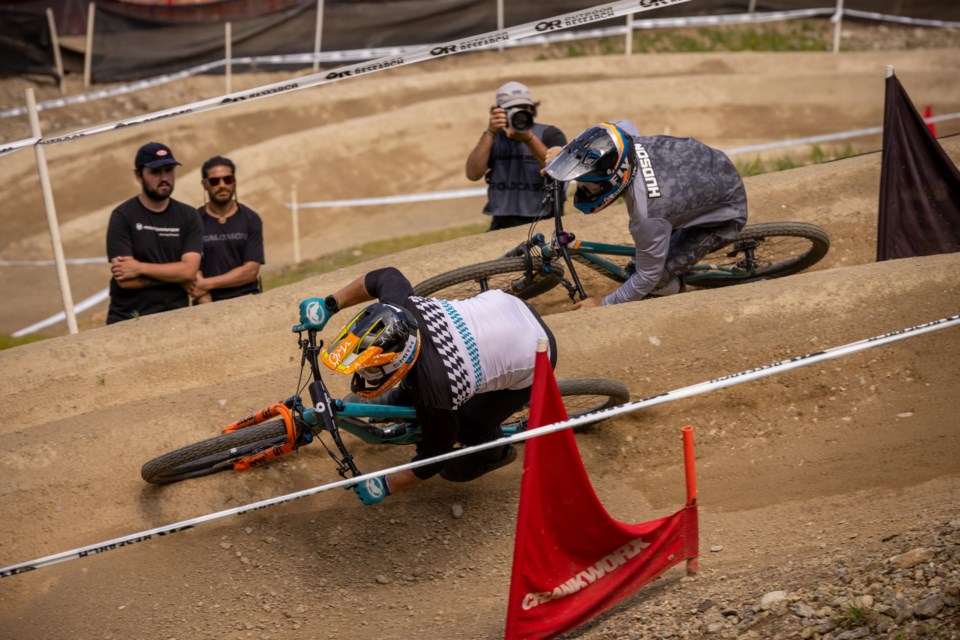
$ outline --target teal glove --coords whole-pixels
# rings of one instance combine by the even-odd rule
[[[322,330],[334,312],[327,308],[324,298],[308,298],[301,301],[299,305],[299,316],[300,324],[296,325],[292,328],[292,332],[299,332],[309,330]]]
[[[387,478],[385,477],[372,478],[352,487],[364,505],[373,505],[381,502],[392,494]]]

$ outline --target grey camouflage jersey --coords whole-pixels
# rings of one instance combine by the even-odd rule
[[[617,290],[604,299],[604,304],[612,304],[641,299],[656,287],[660,280],[670,245],[671,232],[675,229],[694,227],[714,227],[722,237],[732,237],[747,220],[746,194],[740,174],[725,154],[694,139],[665,136],[641,136],[630,121],[619,121],[614,123],[633,137],[638,163],[638,174],[624,195],[629,217],[629,230],[636,246],[636,273]]]

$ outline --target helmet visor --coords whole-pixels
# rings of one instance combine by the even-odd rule
[[[545,168],[546,174],[559,181],[564,182],[574,180],[594,170],[594,165],[583,162],[582,154],[578,149],[574,148],[576,141],[563,149]]]

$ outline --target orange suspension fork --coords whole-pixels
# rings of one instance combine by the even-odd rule
[[[281,417],[286,427],[287,437],[285,441],[267,450],[235,462],[234,470],[241,471],[260,466],[268,462],[291,452],[295,449],[296,433],[294,422],[291,410],[282,403],[278,403],[228,425],[221,433],[229,433],[243,428],[262,423],[272,418]]]

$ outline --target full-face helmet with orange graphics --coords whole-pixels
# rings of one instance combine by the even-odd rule
[[[398,384],[408,373],[419,355],[420,343],[417,321],[408,310],[386,303],[375,303],[368,306],[345,325],[333,342],[321,352],[321,359],[326,366],[335,371],[352,376],[350,390],[365,398],[375,398]]]
[[[546,174],[560,182],[577,181],[574,199],[574,207],[586,214],[598,212],[616,201],[630,185],[635,177],[637,164],[633,140],[624,130],[613,124],[604,122],[589,128],[564,147],[561,151],[545,168]]]

